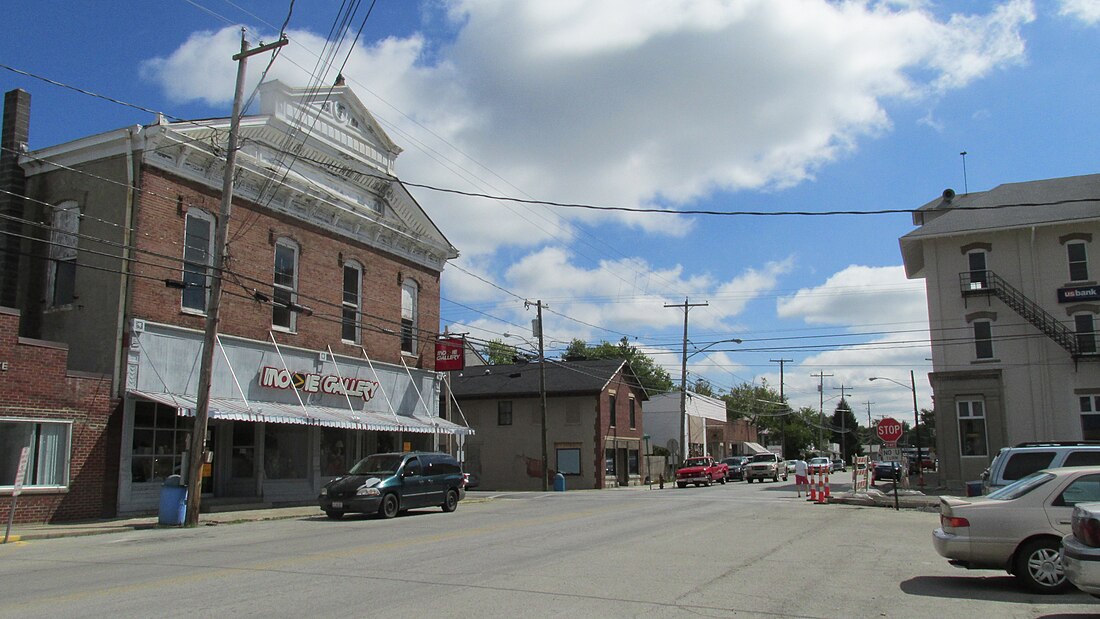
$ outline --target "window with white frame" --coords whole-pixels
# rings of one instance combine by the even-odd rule
[[[616,395],[612,393],[608,395],[609,418],[609,427],[614,428],[616,427],[616,423],[617,421],[616,416],[617,411],[616,410]]]
[[[960,452],[962,456],[988,456],[988,450],[986,432],[986,419],[983,399],[962,399],[957,401],[957,411],[960,446]]]
[[[1079,395],[1079,404],[1081,416],[1082,440],[1100,440],[1100,394]]]
[[[50,261],[47,276],[48,305],[52,307],[71,305],[76,298],[75,287],[78,237],[80,214],[78,203],[74,201],[65,201],[53,207],[48,252]]]
[[[212,259],[214,219],[211,215],[199,209],[190,209],[185,217],[184,252],[182,309],[205,313],[208,300],[208,290]]]
[[[341,337],[343,341],[360,344],[360,329],[362,294],[362,268],[355,262],[344,263],[343,272],[342,316],[341,331]]]
[[[972,323],[976,359],[991,359],[994,357],[992,335],[992,322],[987,320],[979,320]]]
[[[162,482],[170,475],[181,474],[184,467],[183,456],[186,450],[193,423],[192,418],[179,416],[175,407],[142,400],[134,401],[134,421],[131,451],[131,481],[135,483]]]
[[[1088,280],[1088,266],[1086,248],[1085,242],[1071,242],[1066,244],[1070,280],[1075,282]]]
[[[1079,354],[1095,354],[1097,350],[1094,321],[1094,317],[1092,313],[1079,313],[1074,316],[1076,342]]]
[[[418,286],[415,280],[407,278],[402,282],[401,297],[401,352],[416,353],[416,329],[418,314]]]
[[[284,239],[278,241],[275,246],[272,309],[272,324],[274,328],[290,331],[295,329],[295,313],[291,309],[291,305],[296,303],[297,295],[298,246],[292,242]]]
[[[970,273],[969,277],[971,289],[983,289],[988,287],[988,278],[987,255],[986,251],[982,250],[975,250],[967,253],[968,265]]]
[[[69,486],[71,423],[46,420],[35,420],[0,418],[0,487],[12,488],[17,473],[19,460],[23,447],[28,449],[28,459],[22,483],[25,488],[61,488]]]

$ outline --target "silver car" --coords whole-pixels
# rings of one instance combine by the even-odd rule
[[[1082,503],[1074,507],[1072,518],[1072,533],[1063,538],[1062,559],[1066,578],[1079,589],[1100,598],[1100,503]]]
[[[1015,575],[1021,584],[1034,591],[1046,593],[1060,592],[1068,588],[1060,556],[1061,539],[1070,532],[1072,511],[1077,503],[1100,501],[1100,467],[1074,467],[1042,470],[1027,476],[984,497],[965,498],[941,497],[941,527],[932,532],[935,550],[953,565],[969,569],[991,569],[1004,570]]]

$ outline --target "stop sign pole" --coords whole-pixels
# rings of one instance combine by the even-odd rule
[[[898,441],[901,437],[903,429],[902,424],[897,420],[891,417],[885,417],[879,421],[876,428],[876,432],[879,438],[884,441],[885,445],[891,447],[896,447]],[[898,490],[899,480],[895,476],[894,483],[894,499],[896,512],[900,510],[898,494]]]

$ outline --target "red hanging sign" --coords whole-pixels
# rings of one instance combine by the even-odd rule
[[[463,338],[447,338],[436,341],[436,352],[435,371],[451,371],[464,369],[465,353],[464,355],[465,343]]]

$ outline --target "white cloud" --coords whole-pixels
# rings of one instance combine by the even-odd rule
[[[713,0],[635,0],[516,2],[500,0],[455,0],[446,4],[455,30],[451,44],[430,48],[420,35],[355,48],[342,73],[406,151],[397,164],[402,177],[419,182],[486,192],[592,204],[665,207],[688,205],[717,191],[791,186],[813,176],[816,170],[851,151],[863,139],[891,129],[885,102],[961,87],[997,68],[1022,60],[1024,51],[1019,29],[1035,17],[1029,0],[1008,0],[984,15],[955,15],[941,21],[917,2],[838,3],[821,0],[746,0],[735,4]],[[575,240],[578,223],[621,221],[646,233],[685,236],[693,223],[682,217],[562,211],[420,192],[418,197],[455,244],[467,255],[489,253],[502,246],[532,247]],[[148,60],[141,72],[175,100],[199,100],[224,106],[231,94],[235,66],[228,57],[240,47],[236,26],[217,32],[198,32],[167,57]],[[325,38],[309,32],[290,32],[290,41],[268,75],[294,84],[306,84]],[[336,70],[331,68],[319,83],[331,84]],[[258,79],[258,57],[248,75]]]
[[[853,265],[831,276],[820,286],[800,290],[795,294],[777,300],[777,314],[783,318],[796,318],[815,325],[880,325],[890,328],[902,325],[927,324],[927,307],[923,280],[910,281],[905,278],[903,267],[873,267]]]
[[[1088,25],[1095,25],[1100,23],[1100,1],[1094,0],[1060,0],[1060,15],[1072,17],[1081,21]]]

